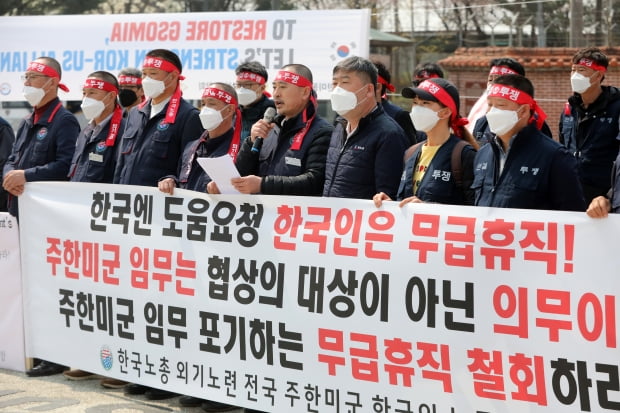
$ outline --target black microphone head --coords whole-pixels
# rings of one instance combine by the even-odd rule
[[[263,118],[266,122],[271,123],[273,122],[275,117],[277,113],[275,108],[271,107],[268,107],[265,112]]]

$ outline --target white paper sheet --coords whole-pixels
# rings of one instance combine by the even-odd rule
[[[212,180],[216,183],[221,194],[238,194],[241,193],[231,185],[230,180],[233,178],[241,177],[232,159],[228,154],[217,158],[197,158],[198,163],[202,167]]]

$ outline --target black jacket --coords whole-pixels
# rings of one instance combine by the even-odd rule
[[[223,156],[227,154],[233,137],[233,127],[224,134],[215,138],[209,138],[208,131],[204,131],[201,137],[187,144],[183,152],[181,163],[179,170],[176,177],[172,177],[181,188],[201,192],[206,192],[206,186],[212,180],[209,176],[198,163],[197,158],[201,158],[206,157],[211,158],[215,158]]]
[[[66,181],[75,147],[77,137],[80,131],[79,123],[73,114],[63,107],[59,99],[56,98],[47,104],[44,112],[38,120],[34,123],[34,113],[24,119],[19,126],[12,152],[4,167],[4,177],[10,170],[24,170],[26,182],[39,181]],[[17,216],[18,211],[17,198],[9,196],[8,209],[12,215]]]
[[[150,102],[139,108],[134,108],[129,114],[122,140],[113,183],[148,186],[157,186],[161,177],[176,174],[183,150],[188,143],[201,135],[203,131],[198,110],[185,100],[181,98],[175,122],[171,124],[165,122],[166,113],[170,102],[154,117],[150,118],[151,107]]]
[[[357,130],[347,138],[346,121],[340,117],[332,136],[328,153],[325,186],[323,192],[323,196],[348,198],[371,199],[377,192],[384,192],[392,198],[396,197],[403,168],[403,157],[408,141],[403,131],[394,120],[383,111],[381,105],[377,105],[375,109],[365,117],[360,120]]]
[[[478,152],[475,159],[474,180],[472,187],[476,193],[475,205],[480,206],[512,208],[585,211],[585,203],[577,172],[576,160],[562,145],[546,136],[533,125],[529,125],[518,133],[513,140],[502,173],[499,172],[500,149],[495,141],[483,146]]]
[[[579,175],[588,202],[595,196],[604,194],[611,186],[610,180],[612,165],[618,153],[620,134],[619,120],[620,116],[620,89],[609,86],[602,86],[602,93],[587,109],[583,109],[581,96],[577,94],[571,96],[560,118],[559,131],[560,140],[577,159]]]
[[[263,94],[259,100],[247,106],[241,106],[240,108],[242,115],[242,122],[241,141],[245,140],[250,134],[251,128],[258,120],[262,119],[267,108],[271,107],[275,107],[274,102]]]
[[[460,139],[452,134],[449,139],[440,147],[431,161],[415,194],[420,199],[425,202],[461,205],[474,205],[474,192],[471,188],[473,181],[473,165],[476,151],[470,144],[463,147],[460,154],[461,160],[461,166],[462,182],[460,188],[453,177],[452,153],[455,146]],[[404,172],[402,176],[397,199],[401,200],[413,195],[413,176],[420,157],[422,147],[421,146],[406,160]]]
[[[291,140],[304,126],[301,113],[295,117],[285,121],[276,122],[275,126],[265,140],[259,153],[252,152],[252,144],[250,139],[245,140],[237,157],[236,164],[241,176],[253,175],[262,176],[261,193],[276,195],[300,195],[313,196],[320,195],[322,190],[325,176],[325,160],[330,137],[333,129],[331,125],[322,118],[316,116],[305,136],[299,150],[291,150]],[[315,109],[310,102],[307,109],[309,118]]]
[[[99,130],[95,131],[95,126],[89,123],[79,134],[69,173],[70,181],[79,182],[112,183],[118,156],[118,150],[126,122],[125,119],[122,119],[114,145],[108,147],[105,143],[109,133],[111,120],[113,114],[111,114],[103,123]]]

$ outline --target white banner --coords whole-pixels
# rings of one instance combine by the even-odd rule
[[[335,63],[351,55],[368,57],[370,17],[369,10],[358,10],[274,11],[105,15],[37,16],[0,16],[0,38],[5,39],[0,46],[0,100],[23,100],[21,76],[31,60],[43,55],[55,57],[62,65],[62,80],[70,89],[70,93],[59,92],[62,100],[82,100],[82,83],[91,71],[104,70],[117,75],[120,70],[128,66],[140,69],[146,53],[152,49],[163,48],[175,51],[181,59],[186,79],[183,83],[184,97],[199,100],[205,85],[215,81],[231,83],[235,81],[234,69],[244,61],[258,61],[268,69],[270,86],[278,68],[291,63],[302,63],[313,71],[315,89],[321,99],[327,99],[332,82],[332,70]]]
[[[618,332],[619,256],[617,250],[620,216],[595,221],[581,213],[479,208],[415,203],[400,209],[394,201],[377,210],[370,201],[303,197],[251,196],[214,196],[181,190],[169,197],[152,188],[70,183],[29,183],[20,202],[24,255],[28,354],[109,376],[246,407],[278,412],[561,412],[617,410],[620,405]]]
[[[20,257],[18,228],[16,219],[7,213],[0,213],[0,279],[2,283],[0,290],[0,369],[7,369],[19,371],[25,371],[24,331],[23,326],[22,293],[20,265]]]

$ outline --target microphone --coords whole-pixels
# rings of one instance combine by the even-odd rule
[[[264,121],[268,123],[274,123],[276,115],[276,109],[272,107],[268,107],[265,112],[263,118]],[[260,137],[256,137],[252,146],[251,151],[256,153],[260,152],[260,151],[262,147],[264,138]]]

